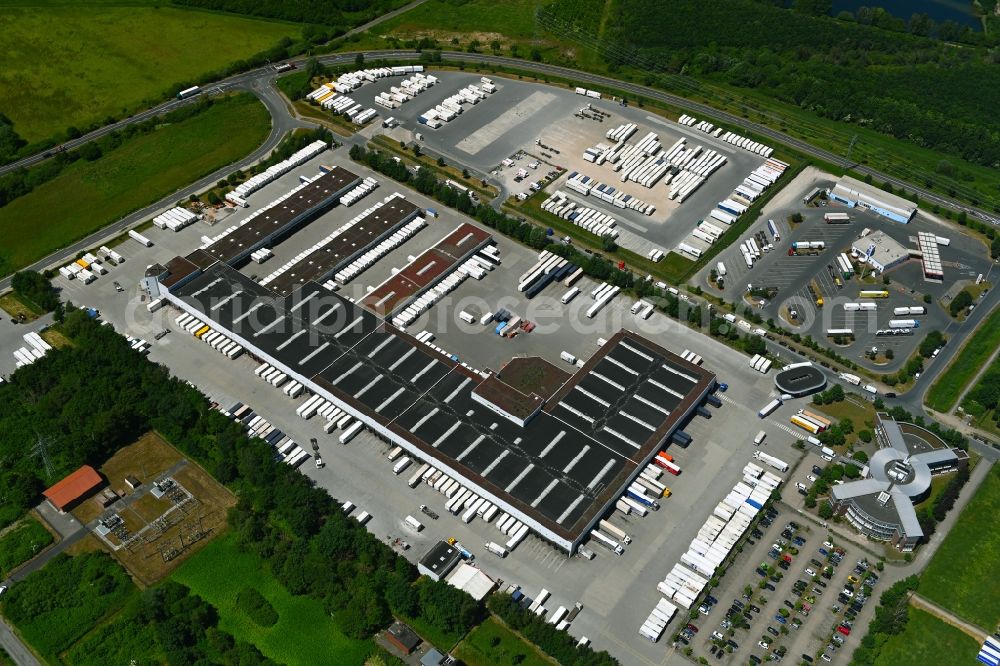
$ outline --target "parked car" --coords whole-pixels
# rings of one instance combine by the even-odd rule
[[[779,634],[778,630],[773,627],[769,626],[767,628],[768,633],[769,633],[776,637],[780,635]]]

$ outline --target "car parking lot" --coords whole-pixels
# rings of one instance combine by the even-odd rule
[[[717,603],[701,606],[699,618],[691,622],[698,630],[682,632],[681,639],[693,649],[693,658],[706,657],[710,663],[737,664],[789,661],[794,664],[816,662],[848,663],[851,651],[845,648],[857,616],[870,602],[873,582],[877,577],[867,560],[853,560],[847,549],[829,541],[825,530],[802,519],[790,519],[793,514],[780,508],[769,511],[751,534],[743,553],[710,595]]]

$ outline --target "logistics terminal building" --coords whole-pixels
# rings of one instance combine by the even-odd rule
[[[851,207],[861,207],[900,223],[908,223],[917,210],[917,205],[910,201],[848,176],[844,176],[828,192],[830,199]]]
[[[199,318],[244,347],[257,360],[269,363],[365,424],[374,434],[434,466],[530,527],[540,536],[572,553],[651,459],[716,386],[715,375],[624,329],[610,338],[590,360],[549,397],[523,393],[491,373],[473,368],[427,345],[368,310],[320,284],[321,274],[278,291],[258,284],[222,260],[209,260],[204,249],[157,268],[155,289],[176,307]]]

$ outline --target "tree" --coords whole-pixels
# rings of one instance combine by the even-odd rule
[[[30,304],[33,304],[44,311],[52,311],[59,303],[58,297],[49,280],[38,272],[29,270],[16,273],[12,279],[11,285],[16,294]]]
[[[958,293],[952,301],[949,307],[950,312],[953,317],[957,317],[959,313],[969,307],[973,302],[973,298],[971,294],[967,289],[964,289]]]
[[[894,357],[894,352],[892,348],[887,348],[884,353],[886,359],[891,361]]]
[[[365,61],[365,57],[363,53],[358,53],[355,58],[355,67],[359,69],[363,68]]]
[[[322,76],[327,73],[327,68],[314,57],[310,57],[306,62],[304,70],[310,79]]]
[[[833,508],[831,504],[827,501],[820,506],[818,510],[818,514],[822,519],[826,520],[830,519],[833,515]]]

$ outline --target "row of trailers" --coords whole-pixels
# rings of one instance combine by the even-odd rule
[[[219,408],[222,414],[241,424],[247,432],[249,437],[255,437],[265,441],[273,447],[275,459],[295,467],[301,465],[309,455],[307,451],[301,447],[287,435],[272,425],[263,417],[258,414],[250,407],[242,403],[237,403],[227,409]]]
[[[790,417],[790,422],[794,425],[814,435],[827,430],[833,425],[831,420],[807,410],[800,410],[796,414]]]
[[[492,270],[499,260],[489,253],[481,250],[448,273],[433,286],[415,299],[396,315],[392,319],[391,324],[403,330],[423,313],[431,308],[434,304],[456,288],[470,276],[478,280],[483,279],[488,271]]]
[[[388,109],[397,109],[404,103],[414,98],[424,91],[438,82],[437,76],[415,73],[410,77],[403,80],[399,86],[392,86],[389,91],[380,93],[375,98],[375,103]]]
[[[340,444],[345,445],[351,441],[362,429],[364,424],[330,401],[318,395],[314,395],[306,399],[296,410],[296,414],[307,421],[316,415],[325,421],[323,430],[327,435],[338,429],[342,430],[339,439]]]
[[[543,250],[539,255],[539,261],[519,277],[518,291],[525,293],[526,298],[530,299],[537,295],[540,291],[553,282],[561,282],[564,286],[571,287],[583,274],[582,268],[547,250]],[[568,299],[564,299],[563,303],[568,303],[575,294]],[[577,288],[576,293],[580,292]]]
[[[615,238],[620,234],[616,228],[617,220],[612,216],[589,207],[583,206],[569,199],[564,192],[558,190],[542,203],[542,209],[570,222],[599,237],[606,237]]]
[[[507,538],[501,550],[490,549],[502,557],[519,545],[528,535],[529,527],[493,503],[469,489],[463,487],[461,482],[428,463],[423,463],[409,479],[408,484],[412,489],[423,482],[446,497],[446,510],[455,515],[461,514],[462,521],[467,524],[477,517],[488,523],[495,520],[494,526]],[[401,455],[401,448],[397,447],[390,452],[388,457],[393,461],[393,455]]]
[[[618,208],[634,210],[642,214],[651,215],[656,210],[655,206],[604,183],[599,182],[593,178],[575,171],[570,173],[565,184],[566,187],[585,196],[591,195]]]
[[[671,490],[659,480],[665,470],[679,476],[681,469],[674,462],[672,456],[660,451],[629,485],[622,497],[617,500],[615,510],[627,516],[633,514],[644,517],[652,510],[656,512],[660,507],[658,500],[671,495]],[[632,542],[632,538],[622,529],[614,525],[608,520],[600,520],[597,527],[590,532],[591,542],[600,545],[619,556],[624,553],[624,547]]]
[[[240,356],[244,351],[243,347],[226,336],[214,330],[200,319],[189,314],[185,313],[177,317],[175,321],[178,327],[209,345],[212,348],[221,353],[231,360]]]
[[[42,358],[46,353],[52,349],[52,346],[48,343],[36,332],[30,332],[22,335],[26,345],[14,350],[13,354],[15,361],[15,366],[19,368],[29,365]]]
[[[769,158],[773,153],[773,148],[734,133],[726,131],[720,127],[716,128],[713,124],[706,121],[698,121],[697,119],[686,114],[682,114],[678,119],[678,123],[685,126],[690,126],[701,131],[708,133],[729,143],[750,152]]]
[[[657,585],[657,590],[662,596],[639,630],[640,635],[653,642],[657,642],[678,607],[689,610],[695,605],[697,599],[707,588],[716,571],[728,558],[772,494],[782,484],[782,479],[752,462],[748,462],[743,469],[743,475],[707,518],[679,560]]]
[[[304,385],[294,380],[289,380],[288,375],[284,372],[268,363],[263,363],[256,369],[254,374],[266,382],[277,388],[282,388],[283,393],[289,397],[295,399],[304,392]]]

